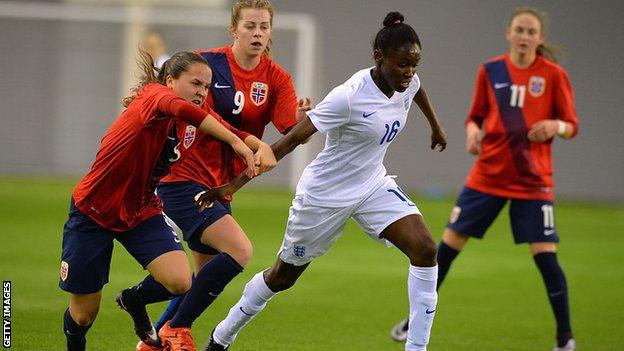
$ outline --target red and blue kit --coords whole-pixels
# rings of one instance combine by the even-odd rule
[[[208,112],[185,101],[164,85],[154,83],[145,85],[134,100],[113,124],[103,138],[95,160],[90,171],[77,185],[73,193],[73,198],[78,209],[104,228],[118,232],[127,231],[147,219],[163,212],[160,201],[154,194],[154,190],[159,180],[169,172],[170,165],[179,158],[178,143],[175,120],[181,120],[194,126],[199,126]]]
[[[280,133],[285,134],[296,122],[297,99],[292,79],[286,71],[264,54],[257,67],[252,70],[245,70],[236,63],[230,46],[199,52],[209,63],[213,73],[212,84],[206,104],[230,124],[240,130],[261,138],[268,123],[272,122]],[[207,187],[212,187],[227,183],[243,171],[246,165],[233,151],[229,146],[210,136],[200,132],[193,125],[181,126],[178,131],[181,140],[182,159],[171,167],[171,173],[161,181],[166,182],[194,181]]]
[[[562,67],[539,55],[530,67],[523,69],[514,67],[508,54],[496,57],[481,66],[478,71],[472,104],[466,123],[473,121],[482,127],[485,133],[478,158],[466,181],[466,186],[482,192],[508,198],[553,200],[553,190],[551,148],[552,139],[542,143],[530,142],[526,135],[534,123],[548,119],[559,119],[571,124],[575,135],[578,130],[578,120],[574,105],[573,91],[567,74]]]

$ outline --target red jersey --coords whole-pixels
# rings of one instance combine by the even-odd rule
[[[534,199],[553,200],[553,190],[551,149],[552,139],[542,143],[531,142],[527,137],[528,131],[534,123],[547,119],[559,119],[572,124],[574,136],[578,131],[578,123],[572,88],[565,69],[539,55],[531,66],[525,69],[514,67],[508,54],[496,57],[479,68],[477,76],[472,104],[466,123],[472,121],[483,127],[485,133],[478,158],[466,181],[466,186],[482,192],[504,197],[520,199]]]
[[[112,125],[102,140],[100,147],[90,171],[75,187],[73,194],[76,207],[100,225],[110,230],[122,232],[130,229],[145,220],[162,212],[160,200],[154,194],[155,187],[160,178],[168,173],[170,164],[179,158],[178,143],[175,127],[174,119],[179,119],[196,126],[200,125],[207,114],[204,110],[191,104],[180,98],[169,87],[155,83],[144,86],[137,96]]]
[[[296,122],[297,99],[292,79],[288,73],[266,55],[262,55],[259,65],[252,70],[245,70],[236,63],[230,46],[199,52],[209,63],[213,73],[212,84],[206,103],[229,123],[240,130],[247,132],[261,139],[267,124],[272,122],[278,131],[284,135]],[[198,131],[192,126],[183,126],[178,132],[182,142],[182,159],[171,167],[171,173],[161,181],[166,182],[186,181],[191,180],[208,187],[213,187],[229,182],[244,170],[246,165],[233,151],[229,146],[214,138]]]

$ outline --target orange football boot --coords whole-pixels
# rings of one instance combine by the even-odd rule
[[[167,322],[160,330],[158,334],[160,338],[162,344],[165,350],[170,351],[196,351],[195,343],[191,334],[191,329],[182,327],[180,328],[172,328],[170,325],[171,321],[167,321]]]

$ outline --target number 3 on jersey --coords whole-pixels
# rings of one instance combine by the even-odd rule
[[[232,111],[232,114],[240,114],[244,107],[245,102],[245,98],[243,92],[237,90],[234,96],[234,103],[235,107]]]

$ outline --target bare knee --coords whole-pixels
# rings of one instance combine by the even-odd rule
[[[248,241],[245,243],[229,249],[225,252],[229,254],[239,265],[244,268],[248,263],[252,256],[253,252],[253,247],[250,241]]]
[[[78,308],[70,310],[71,317],[78,325],[82,326],[86,326],[92,323],[95,319],[99,311],[99,306],[95,307],[97,308],[92,309],[88,309]]]
[[[168,290],[171,294],[178,295],[182,294],[189,290],[191,286],[191,274],[190,267],[188,263],[188,259],[184,251],[176,250],[161,255],[148,264],[146,267],[154,279]]]
[[[431,237],[427,236],[423,236],[414,249],[407,253],[410,260],[410,264],[416,266],[434,266],[436,263],[437,250],[437,246],[435,242]]]
[[[275,292],[275,293],[286,290],[295,285],[296,279],[292,279],[289,277],[283,277],[275,276],[277,277],[267,278],[265,275],[265,280],[267,285],[271,291]]]
[[[469,239],[469,236],[448,228],[446,228],[444,232],[442,237],[442,241],[448,246],[460,252],[466,244]]]
[[[281,270],[275,266],[264,272],[264,279],[266,283],[270,290],[276,293],[282,291],[286,290],[292,287],[296,282],[298,278],[305,268],[305,266],[300,268],[296,268],[296,270],[292,272],[285,270]]]
[[[245,267],[248,263],[252,255],[252,246],[251,242],[237,222],[230,215],[226,215],[204,229],[200,240],[204,244],[214,248],[220,252],[229,254],[240,266]]]
[[[86,326],[92,323],[95,319],[99,311],[100,304],[99,299],[94,297],[92,298],[86,295],[71,295],[70,300],[70,304],[69,311],[72,318],[78,325],[82,326]]]
[[[181,276],[171,277],[162,282],[160,282],[171,294],[176,295],[181,295],[187,292],[191,287],[192,280],[189,275]]]

